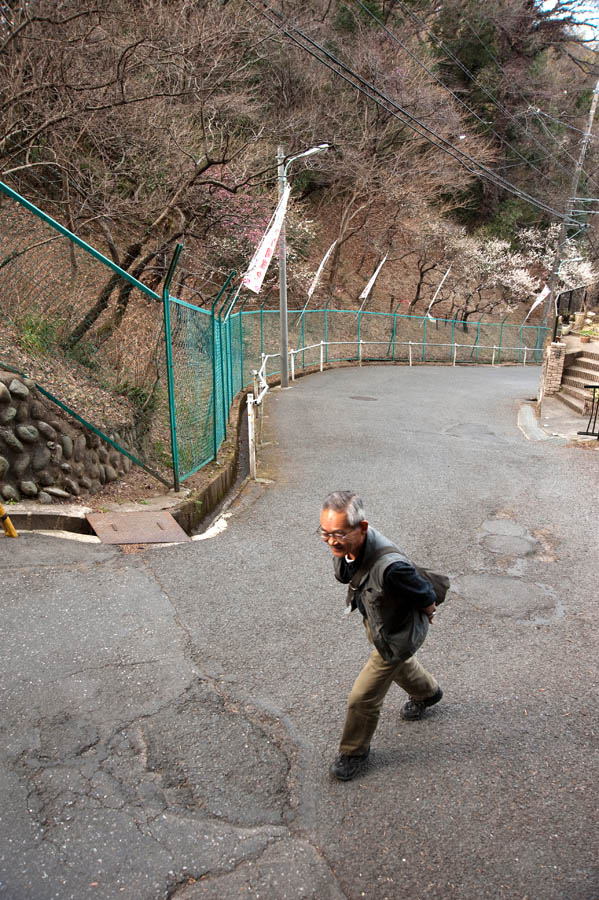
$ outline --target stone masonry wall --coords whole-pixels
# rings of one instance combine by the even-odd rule
[[[98,436],[86,429],[41,395],[31,380],[0,370],[0,495],[5,500],[36,499],[41,503],[71,499],[82,494],[98,491],[102,485],[116,480],[132,467],[131,461]],[[135,446],[135,427],[130,425],[108,433],[110,437],[128,447]]]
[[[566,350],[566,344],[558,342],[552,342],[546,349],[546,354],[543,369],[543,395],[550,395],[558,392],[561,385],[564,365]]]

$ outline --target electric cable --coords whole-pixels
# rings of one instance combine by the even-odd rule
[[[547,113],[539,108],[530,105],[526,111],[526,112],[530,111],[536,116],[542,116],[551,120],[563,126],[584,136],[586,136],[587,132],[572,125]],[[523,94],[519,95],[526,99]]]
[[[375,102],[388,113],[396,118],[434,146],[448,154],[475,176],[482,177],[499,187],[519,197],[534,206],[570,224],[574,224],[566,214],[554,209],[547,204],[515,186],[440,135],[353,70],[297,27],[284,19],[283,15],[263,0],[264,10],[259,8],[252,0],[245,0],[249,5],[301,49],[306,52],[369,99]],[[301,42],[302,40],[318,50],[325,58]],[[275,21],[268,16],[269,11],[275,17]],[[338,66],[343,71],[339,71],[334,66]],[[327,62],[327,58],[333,62]]]
[[[465,23],[471,32],[485,50],[499,71],[507,77],[505,70],[493,52],[474,29],[466,17]],[[576,163],[578,162],[565,148],[561,147],[558,139],[548,129],[543,128],[546,135],[557,144],[563,154],[564,154],[572,161]],[[517,120],[497,101],[498,108],[503,112],[509,115],[513,121],[517,123]],[[517,90],[518,95],[528,103],[528,100],[521,91]],[[582,173],[592,181],[591,177],[582,169]],[[535,138],[531,135],[532,138],[538,146],[542,146]],[[584,136],[587,132],[581,131]],[[578,131],[580,129],[573,129]]]
[[[490,123],[481,118],[476,111],[463,100],[447,85],[403,42],[397,36],[389,27],[376,16],[374,12],[360,0],[355,0],[362,10],[370,16],[387,34],[397,44],[432,78],[475,118],[478,122],[484,126],[486,131],[492,134],[527,165],[545,179],[551,181],[550,176],[535,165],[529,160],[515,147],[494,129]],[[551,155],[544,159],[552,158]]]
[[[473,74],[452,52],[426,25],[420,17],[398,0],[398,4],[405,14],[411,18],[418,26],[424,30],[439,47],[445,55],[449,57],[460,69],[491,101],[506,116],[519,127],[518,121],[476,78]],[[545,152],[547,152],[547,148],[542,145],[533,135],[529,135],[533,142]],[[568,174],[571,174],[559,161],[558,159],[554,157],[558,167]],[[561,151],[575,163],[578,161],[566,150]]]

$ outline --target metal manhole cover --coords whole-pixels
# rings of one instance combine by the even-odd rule
[[[378,398],[369,396],[350,396],[349,399],[361,401],[377,401]]]
[[[86,518],[95,532],[103,543],[114,544],[133,544],[175,542],[187,542],[191,539],[176,521],[171,514],[165,511],[143,511],[137,512],[120,513],[116,512],[87,514]]]

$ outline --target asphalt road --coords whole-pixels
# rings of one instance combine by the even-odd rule
[[[2,704],[0,764],[0,897],[12,900],[258,898],[281,900],[599,900],[597,817],[597,451],[557,442],[527,440],[517,426],[518,404],[536,393],[538,369],[372,367],[309,376],[267,398],[261,484],[247,486],[218,527],[194,543],[136,553],[31,534],[0,542],[0,696]],[[344,718],[346,696],[369,651],[358,616],[344,617],[344,588],[335,582],[327,549],[315,534],[321,500],[329,490],[349,487],[361,491],[372,523],[420,563],[451,575],[453,590],[419,655],[443,685],[446,697],[421,723],[400,721],[401,690],[390,691],[373,745],[371,767],[363,778],[342,785],[327,774]]]

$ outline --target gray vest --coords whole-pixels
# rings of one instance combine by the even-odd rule
[[[365,550],[360,569],[362,573],[355,588],[349,587],[346,601],[352,608],[356,608],[358,596],[363,605],[374,645],[386,662],[402,662],[412,656],[422,644],[428,631],[429,624],[428,617],[420,610],[406,607],[401,597],[386,591],[383,582],[384,571],[392,563],[398,560],[410,563],[409,559],[390,541],[370,526],[367,532]],[[389,547],[395,551],[372,561],[378,550]],[[341,560],[334,558],[335,575],[340,575]]]

